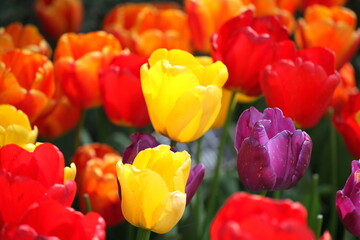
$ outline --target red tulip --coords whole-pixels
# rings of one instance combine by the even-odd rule
[[[118,125],[138,127],[143,127],[149,124],[150,120],[147,108],[141,86],[140,77],[140,67],[147,62],[147,58],[139,56],[135,54],[122,54],[115,57],[110,64],[108,68],[103,71],[100,75],[100,84],[105,112],[111,122]]]
[[[335,114],[333,118],[333,122],[337,130],[343,138],[346,146],[349,150],[352,155],[356,158],[360,158],[360,150],[359,146],[360,140],[360,93],[350,96],[348,100],[344,105],[340,113],[336,115]]]
[[[339,74],[335,70],[335,57],[332,52],[324,48],[319,47],[296,52],[297,57],[290,59],[283,59],[266,67],[262,75],[261,82],[262,90],[268,107],[277,107],[281,109],[286,117],[292,118],[297,125],[302,128],[309,128],[315,126],[325,112],[330,102],[334,91],[340,80]]]
[[[278,59],[289,56],[288,47],[292,48],[292,43],[289,41],[283,41],[289,39],[288,33],[285,27],[279,22],[277,18],[273,16],[261,17],[254,17],[253,12],[249,10],[236,17],[229,20],[212,36],[212,55],[215,60],[220,60],[227,66],[229,73],[229,78],[225,85],[225,88],[239,91],[251,96],[256,96],[261,94],[259,79],[261,70],[267,65]]]
[[[44,239],[75,240],[81,239],[86,240],[98,239],[101,240],[105,239],[105,223],[98,213],[91,212],[85,215],[70,208],[63,206],[57,202],[51,200],[33,204],[25,213],[20,220],[12,224],[5,225],[0,233],[0,238],[6,240]]]
[[[315,235],[307,225],[307,213],[305,208],[299,203],[288,200],[277,201],[270,198],[262,197],[258,195],[253,195],[246,193],[235,193],[229,198],[216,215],[212,223],[210,231],[211,240],[245,240],[256,239],[279,240],[315,240]],[[261,230],[259,232],[259,226],[261,226]]]

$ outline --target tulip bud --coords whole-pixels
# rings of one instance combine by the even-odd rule
[[[359,198],[360,200],[360,160],[354,161],[352,163],[352,172],[349,177],[343,189],[338,191],[336,197],[336,207],[339,217],[346,229],[354,235],[360,238],[360,210],[359,212],[360,203]]]
[[[235,132],[235,148],[238,154],[237,166],[239,175],[242,182],[245,186],[251,190],[257,191],[262,190],[273,190],[288,189],[295,185],[304,174],[309,165],[312,148],[312,142],[310,137],[307,133],[300,130],[296,130],[291,118],[285,118],[281,110],[277,108],[268,108],[264,110],[264,113],[260,113],[256,108],[252,107],[243,112],[238,121]]]

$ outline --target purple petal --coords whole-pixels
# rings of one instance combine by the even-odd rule
[[[191,170],[188,178],[185,191],[187,195],[186,204],[187,205],[189,204],[195,193],[199,187],[204,177],[205,173],[205,167],[202,163],[195,165]]]
[[[263,119],[267,119],[271,121],[271,124],[267,125],[266,129],[269,137],[270,138],[274,137],[277,133],[287,130],[293,133],[296,129],[293,122],[290,118],[285,118],[282,111],[278,108],[266,108],[263,115]]]
[[[251,137],[245,139],[242,144],[238,154],[237,166],[240,179],[243,184],[249,189],[255,191],[268,190],[272,189],[275,185],[276,181],[276,175],[271,165],[270,164],[270,160],[267,148],[259,144],[259,142],[255,139]]]
[[[256,108],[252,107],[250,107],[250,108],[244,111],[240,116],[237,123],[235,131],[235,139],[234,146],[237,152],[238,152],[244,139],[250,136],[255,123],[261,119],[262,115]]]
[[[135,158],[139,152],[143,150],[148,148],[152,148],[158,146],[160,143],[151,135],[146,133],[142,133],[138,132],[131,135],[130,138],[132,142],[132,144],[130,145],[124,150],[122,162],[125,163],[132,164]]]

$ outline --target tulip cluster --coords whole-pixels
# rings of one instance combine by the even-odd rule
[[[337,239],[352,240],[350,234],[360,237],[359,193],[360,161],[348,157],[360,158],[360,95],[358,87],[360,31],[357,17],[358,11],[353,0],[195,0],[151,2],[126,1],[121,3],[111,0],[101,6],[86,0],[33,0],[31,10],[3,12],[17,5],[11,2],[0,10],[0,64],[0,217],[0,239],[71,239],[134,239],[133,226],[137,227],[136,240],[145,240],[162,238],[175,239],[293,240]],[[352,170],[346,182],[346,167],[352,159]]]

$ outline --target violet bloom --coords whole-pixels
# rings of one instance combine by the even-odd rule
[[[300,130],[296,130],[291,118],[285,118],[281,110],[277,108],[266,108],[262,114],[256,108],[252,107],[243,112],[238,121],[235,131],[235,142],[234,146],[238,154],[237,167],[241,182],[249,189],[254,191],[287,189],[293,187],[304,174],[309,165],[312,148],[312,142],[310,136],[305,132]]]
[[[346,229],[354,235],[360,238],[360,160],[352,161],[352,172],[347,180],[343,189],[338,191],[336,195],[336,207],[339,217]]]
[[[153,148],[161,144],[151,135],[146,133],[142,133],[138,132],[139,133],[132,134],[130,137],[132,144],[127,147],[124,151],[122,160],[124,164],[125,163],[132,164],[136,156],[139,152],[148,148]],[[204,177],[205,171],[205,167],[202,163],[195,165],[191,170],[187,182],[185,191],[187,195],[187,200],[186,204],[190,204],[189,203],[200,185]],[[177,151],[173,146],[170,151],[176,152]]]

